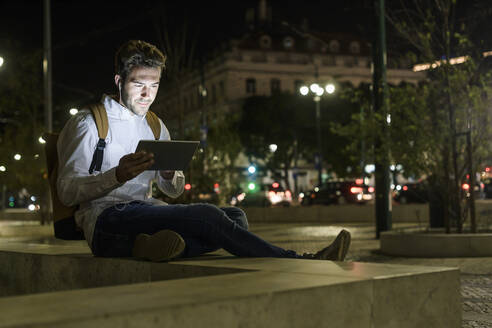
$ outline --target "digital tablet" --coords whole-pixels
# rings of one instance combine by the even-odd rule
[[[135,151],[144,151],[154,154],[154,165],[147,170],[179,170],[184,171],[188,166],[200,142],[196,141],[168,140],[140,140]]]

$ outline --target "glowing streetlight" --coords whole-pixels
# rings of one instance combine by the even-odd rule
[[[251,164],[248,168],[248,172],[252,174],[254,174],[256,171],[256,167],[252,165]]]
[[[69,112],[72,116],[77,114],[78,113],[78,109],[76,108],[71,108],[69,111]]]
[[[272,153],[276,151],[278,147],[276,144],[270,144],[269,147],[269,149]]]
[[[21,155],[19,154],[15,154],[14,157],[15,160],[20,160],[21,159]]]
[[[45,144],[46,142],[42,137],[41,135],[38,139],[38,142],[41,144]]]
[[[310,88],[311,92],[316,93],[319,88],[320,88],[318,84],[317,83],[313,83],[312,85],[311,83],[309,90]]]
[[[6,167],[2,165],[0,167],[0,172],[5,172],[6,171]]]
[[[305,96],[306,95],[309,93],[309,88],[306,86],[302,86],[300,89],[300,91],[301,95]]]
[[[327,84],[325,87],[326,92],[329,94],[333,94],[335,91],[335,85],[330,83],[331,84]]]
[[[299,92],[300,90],[301,95],[305,96],[309,94],[309,90],[314,95],[313,99],[314,99],[316,106],[316,120],[317,140],[318,154],[316,162],[318,169],[318,182],[321,186],[322,180],[322,164],[323,160],[322,151],[321,132],[320,121],[320,104],[321,96],[324,94],[325,90],[327,94],[333,94],[335,91],[335,85],[331,83],[327,84],[324,88],[320,87],[318,83],[312,83],[309,87],[305,86],[301,86]]]
[[[0,56],[0,67],[3,65],[4,61],[3,57]]]

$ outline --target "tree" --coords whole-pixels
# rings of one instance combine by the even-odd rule
[[[427,66],[418,66],[426,69],[426,80],[418,85],[405,84],[390,87],[390,112],[391,116],[389,146],[393,162],[403,164],[406,176],[427,176],[431,187],[431,226],[437,222],[444,222],[448,232],[453,223],[458,231],[462,230],[467,211],[473,204],[468,197],[467,193],[462,191],[461,184],[468,179],[473,187],[475,177],[468,172],[476,172],[485,157],[490,156],[490,148],[486,146],[490,135],[490,118],[487,112],[490,101],[490,75],[485,67],[486,61],[482,56],[484,43],[473,33],[480,15],[475,12],[470,16],[464,15],[464,3],[451,0],[422,1],[416,0],[410,3],[401,1],[399,8],[391,8],[387,17],[402,39],[413,50],[407,54],[414,64],[425,62]],[[379,133],[377,122],[386,119],[371,113],[370,118],[366,120],[363,129]],[[467,156],[467,139],[460,137],[467,134],[471,135],[471,161]],[[355,117],[351,125],[360,125],[360,119]],[[469,162],[473,163],[473,168],[469,167]],[[364,101],[369,102],[367,96]]]
[[[291,189],[288,172],[293,166],[294,162],[301,154],[305,154],[312,148],[309,143],[309,136],[306,132],[310,125],[305,109],[306,100],[294,95],[284,93],[274,95],[270,97],[262,96],[255,96],[247,98],[242,108],[242,112],[238,126],[239,136],[246,155],[252,163],[258,160],[264,162],[264,171],[270,170],[274,175],[279,170],[283,170],[283,180],[287,188]],[[270,144],[274,144],[278,147],[273,153],[270,149]]]
[[[163,49],[168,57],[164,74],[167,79],[163,82],[168,90],[174,90],[177,96],[177,105],[173,110],[177,110],[177,113],[169,113],[169,116],[177,117],[178,125],[178,138],[183,138],[185,133],[184,128],[184,124],[185,116],[183,99],[184,89],[183,81],[185,80],[185,76],[191,72],[196,60],[195,50],[198,39],[198,26],[190,23],[191,19],[183,8],[175,8],[172,4],[168,4],[159,2],[153,10],[152,18],[154,27],[158,37],[159,48]]]
[[[286,187],[290,189],[288,176],[289,172],[301,158],[314,164],[314,155],[317,151],[314,103],[311,97],[304,97],[287,93],[281,93],[270,96],[255,96],[247,98],[244,103],[238,129],[240,137],[245,153],[251,161],[260,160],[265,163],[265,169],[274,173],[280,170]],[[353,108],[343,99],[334,98],[320,100],[321,114],[321,124],[324,165],[339,176],[345,176],[355,172],[347,173],[347,167],[354,167],[354,161],[346,148],[349,142],[344,136],[333,133],[332,127],[336,122],[342,126],[348,121]],[[277,150],[273,154],[269,147],[270,143],[277,145]]]
[[[17,55],[8,57],[8,64],[1,70],[0,89],[0,151],[1,165],[6,167],[6,172],[0,172],[1,182],[9,191],[13,192],[25,188],[33,195],[40,197],[42,201],[47,201],[46,193],[47,187],[45,159],[43,146],[38,141],[44,130],[43,104],[42,99],[41,64],[42,52],[29,52],[11,43],[8,51]],[[16,153],[22,156],[20,160],[13,159]]]
[[[389,15],[388,18],[403,37],[416,49],[414,58],[431,64],[427,74],[428,82],[421,91],[430,114],[431,134],[439,142],[432,153],[426,153],[432,177],[432,184],[441,187],[433,190],[443,190],[441,195],[445,225],[449,233],[451,222],[455,223],[459,232],[463,230],[463,223],[466,218],[468,204],[474,206],[473,202],[463,204],[467,194],[461,191],[461,184],[466,178],[466,172],[476,172],[477,165],[484,154],[483,140],[490,136],[486,107],[490,97],[490,76],[481,66],[483,60],[481,46],[472,42],[473,27],[476,23],[478,17],[473,14],[474,20],[470,21],[467,16],[459,16],[466,8],[464,3],[453,0],[437,0],[430,3],[426,1],[414,1],[412,8],[406,7]],[[468,132],[474,140],[471,144],[472,159],[466,160],[466,146],[464,138],[459,136]],[[468,176],[473,190],[475,178]],[[466,169],[470,162],[475,163],[473,168]]]

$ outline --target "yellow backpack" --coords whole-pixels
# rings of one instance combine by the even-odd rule
[[[44,133],[43,137],[46,142],[45,147],[48,175],[52,201],[54,228],[54,234],[56,238],[68,240],[81,240],[85,239],[83,232],[77,226],[74,218],[74,214],[79,205],[69,207],[62,204],[58,197],[56,184],[58,173],[58,160],[57,147],[58,133]],[[109,127],[106,109],[102,103],[98,103],[89,106],[97,127],[99,139],[89,171],[90,175],[95,171],[100,171],[102,163],[105,141]],[[156,140],[160,140],[161,127],[159,119],[155,113],[148,111],[146,117],[148,124],[152,130]]]

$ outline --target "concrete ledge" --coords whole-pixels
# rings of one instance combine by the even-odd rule
[[[244,207],[243,209],[246,213],[250,222],[304,222],[308,221],[323,222],[375,222],[375,210],[373,204],[356,205],[352,204],[346,204],[344,205],[327,205],[299,206],[266,208],[256,207]],[[393,222],[420,222],[424,225],[427,225],[429,220],[427,204],[410,204],[406,205],[393,206]]]
[[[70,290],[0,298],[2,313],[1,327],[266,327],[461,327],[461,310],[459,270],[455,268],[424,267],[365,263],[263,258],[203,257],[167,263],[152,263],[126,259],[97,259],[87,254],[82,245],[72,247],[69,255],[69,249],[54,245],[39,248],[34,252],[22,248],[21,244],[8,244],[8,250],[0,250],[2,283],[1,290],[12,284],[24,284],[34,280],[37,291],[54,290],[59,283],[69,288],[122,284],[116,286]],[[28,290],[22,286],[14,289]],[[153,281],[160,278],[169,280]]]
[[[492,256],[492,234],[488,233],[482,233],[472,234],[468,233],[460,234],[446,234],[443,232],[426,232],[422,231],[408,232],[401,232],[390,231],[381,233],[380,242],[380,249],[382,253],[390,255],[418,257],[481,257]]]
[[[354,223],[363,222],[375,222],[375,211],[374,204],[369,204],[360,205],[349,204],[341,205],[327,205],[301,206],[281,207],[267,208],[247,207],[243,208],[248,216],[248,220],[252,222],[290,222],[294,223],[305,222],[350,222]],[[403,205],[397,204],[392,206],[392,219],[394,223],[403,222],[412,222],[419,223],[424,227],[429,226],[429,208],[428,204],[407,204]],[[476,219],[479,227],[487,227],[492,225],[492,202],[489,200],[480,200],[476,202]]]

